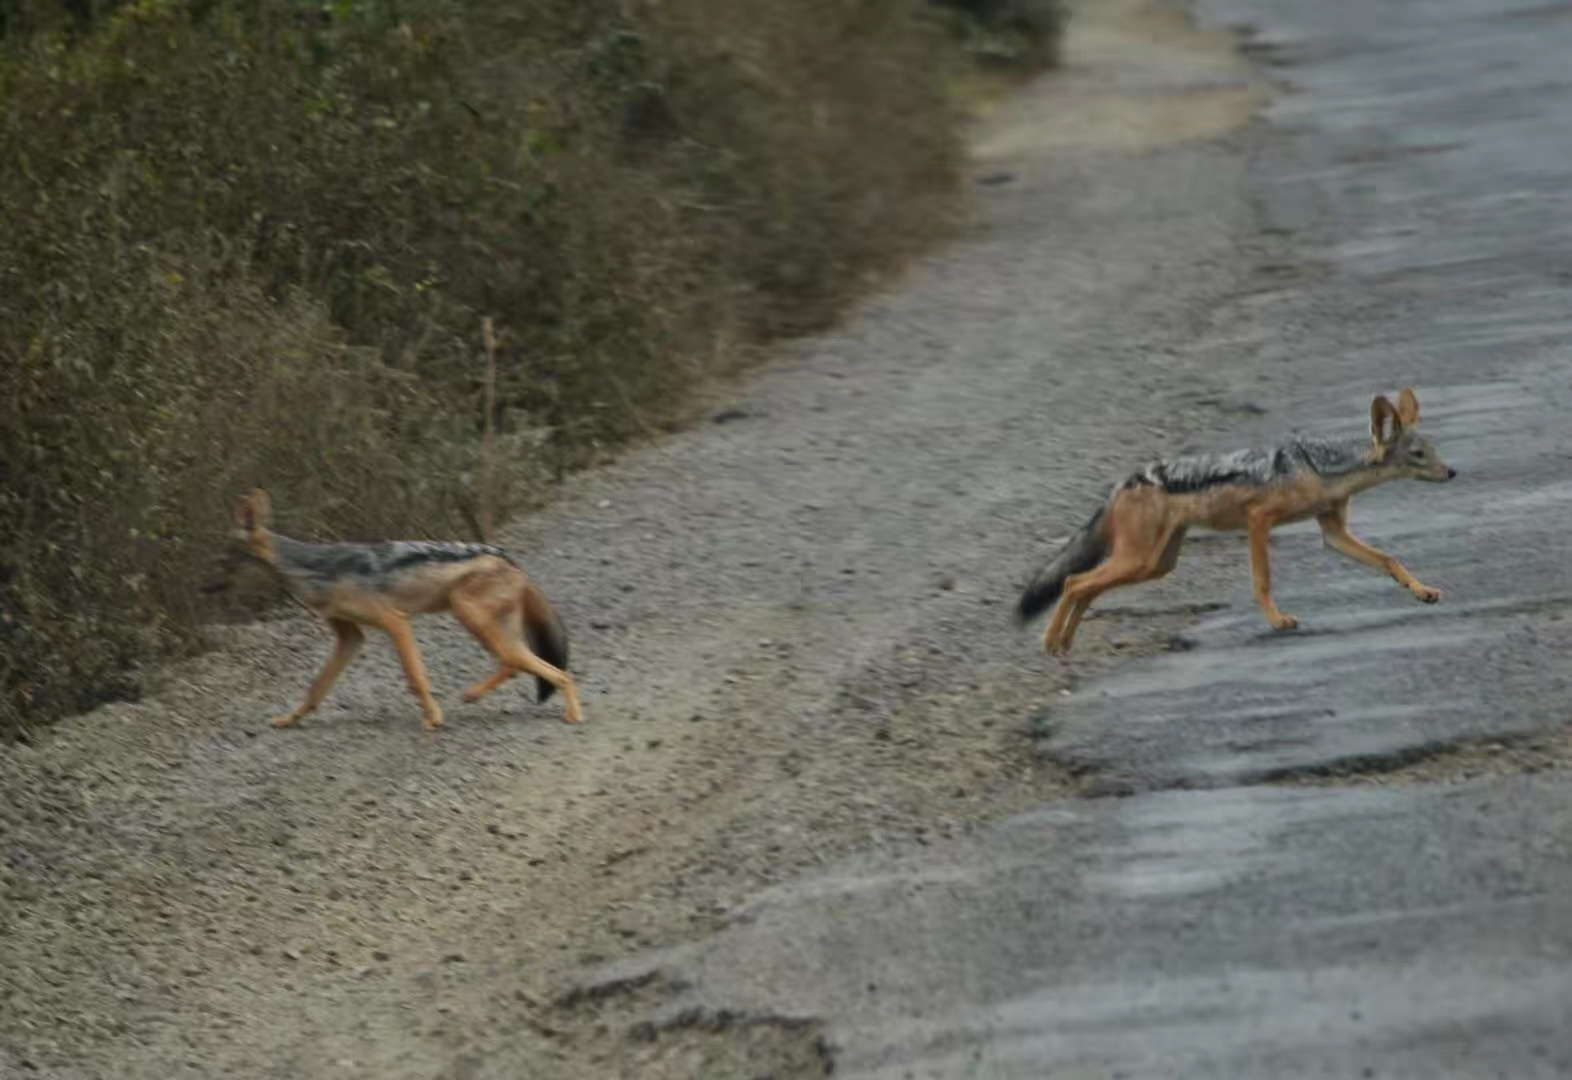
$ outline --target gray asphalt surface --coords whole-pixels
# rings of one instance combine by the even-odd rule
[[[604,990],[653,971],[667,989],[646,1010],[654,1027],[733,1017],[817,1019],[840,1077],[1531,1077],[1572,1075],[1571,777],[1566,771],[1572,562],[1565,550],[1572,514],[1565,418],[1572,397],[1572,7],[1538,3],[1203,0],[1204,23],[1250,27],[1249,50],[1286,89],[1248,141],[1248,191],[1264,234],[1283,237],[1288,254],[1181,346],[1189,359],[1213,355],[1215,383],[1249,400],[1227,442],[1249,445],[1289,423],[1318,432],[1357,430],[1374,390],[1418,386],[1423,426],[1461,476],[1449,486],[1394,485],[1355,499],[1351,528],[1448,594],[1439,607],[1420,606],[1389,580],[1322,550],[1313,524],[1280,532],[1273,548],[1278,602],[1303,628],[1273,635],[1251,601],[1245,549],[1237,540],[1194,539],[1171,582],[1106,598],[1109,609],[1161,602],[1227,605],[1176,635],[1171,652],[1081,684],[1035,719],[1039,753],[1083,776],[1088,792],[1128,797],[1060,801],[964,839],[901,855],[869,856],[756,897],[718,937],[592,976]]]
[[[1025,815],[970,842],[921,856],[871,861],[756,899],[737,928],[705,947],[661,961],[691,987],[651,1018],[657,1024],[706,1008],[756,1015],[826,1017],[837,1077],[1013,1077],[1553,1077],[1572,1073],[1572,938],[1565,930],[1572,847],[1562,827],[1572,809],[1569,784],[1518,778],[1488,787],[1457,786],[1434,790],[1239,788],[1065,804]]]

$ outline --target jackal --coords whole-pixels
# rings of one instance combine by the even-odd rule
[[[379,627],[392,639],[411,689],[419,701],[427,730],[441,727],[444,714],[435,699],[409,624],[414,615],[448,610],[499,662],[497,672],[464,691],[464,701],[476,701],[519,673],[535,676],[539,703],[559,689],[564,697],[564,721],[577,724],[582,716],[575,681],[567,672],[568,637],[551,604],[506,552],[488,545],[453,542],[307,543],[270,531],[271,507],[267,492],[257,488],[235,502],[231,530],[232,556],[263,565],[292,594],[327,623],[337,636],[336,648],[296,709],[272,720],[273,727],[289,727],[317,708],[364,641],[363,626]]]
[[[1457,474],[1441,460],[1434,446],[1415,431],[1420,406],[1412,389],[1402,390],[1395,405],[1384,395],[1372,400],[1370,438],[1335,440],[1295,437],[1268,448],[1153,462],[1115,487],[1093,517],[1029,583],[1016,606],[1017,621],[1023,623],[1060,601],[1042,639],[1047,654],[1062,654],[1070,650],[1077,627],[1092,602],[1109,588],[1160,578],[1173,569],[1187,529],[1192,526],[1248,532],[1255,599],[1274,630],[1292,629],[1298,621],[1279,610],[1272,598],[1268,543],[1273,526],[1316,517],[1327,547],[1387,573],[1423,602],[1436,603],[1442,594],[1416,579],[1398,560],[1356,539],[1346,529],[1350,497],[1389,480],[1404,478],[1445,483]]]

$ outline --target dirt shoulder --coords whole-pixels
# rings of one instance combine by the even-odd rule
[[[585,694],[586,723],[571,728],[514,692],[460,708],[455,691],[489,668],[477,647],[445,621],[418,628],[450,724],[426,737],[385,643],[369,649],[318,716],[286,733],[264,723],[299,695],[328,648],[324,635],[300,616],[232,630],[226,649],[172,671],[160,695],[67,721],[39,745],[5,751],[0,766],[0,1072],[64,1077],[688,1075],[714,1046],[665,1044],[659,1061],[631,1053],[609,1015],[549,1005],[576,970],[715,927],[745,893],[856,848],[928,842],[1067,790],[1073,780],[1033,763],[1028,732],[1034,711],[1088,673],[1159,648],[1190,618],[1156,587],[1088,623],[1073,667],[1050,662],[1008,620],[1015,587],[1032,562],[1088,512],[1109,476],[1146,455],[1228,423],[1238,396],[1182,350],[1269,252],[1242,194],[1241,128],[1263,92],[1223,39],[1196,34],[1166,9],[1113,0],[1080,11],[1065,71],[1002,104],[978,134],[979,214],[973,231],[833,335],[808,342],[755,380],[733,407],[684,434],[574,481],[550,509],[517,523],[505,539],[565,613]],[[794,1028],[760,1033],[782,1076],[812,1073]]]

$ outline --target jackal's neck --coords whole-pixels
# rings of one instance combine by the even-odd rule
[[[1309,437],[1301,437],[1293,441],[1299,458],[1316,473],[1329,480],[1360,474],[1372,468],[1371,444],[1368,439],[1341,438],[1329,439]]]
[[[277,536],[263,526],[255,526],[245,536],[245,545],[252,557],[267,566],[276,568],[278,561]]]
[[[1341,496],[1347,497],[1395,478],[1393,470],[1381,460],[1368,439],[1349,438],[1333,440],[1299,439],[1298,448],[1302,460],[1319,475]]]
[[[1348,494],[1353,494],[1364,491],[1396,478],[1398,474],[1391,468],[1383,463],[1376,462],[1367,464],[1348,474],[1346,478]]]
[[[277,533],[269,532],[267,538],[272,555],[271,563],[284,577],[292,579],[302,576],[302,568],[312,565],[316,560],[312,557],[323,550],[325,545],[296,539]]]
[[[310,552],[321,545],[295,539],[269,530],[264,533],[260,547],[265,547],[265,554],[259,548],[258,557],[267,564],[288,591],[300,596],[307,589],[309,576],[304,570],[310,563]]]

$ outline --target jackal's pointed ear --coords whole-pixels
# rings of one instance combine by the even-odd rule
[[[1399,393],[1395,408],[1398,420],[1403,428],[1413,427],[1419,420],[1419,404],[1413,388],[1405,388]]]
[[[251,492],[236,499],[232,511],[232,520],[235,527],[248,533],[268,526],[271,515],[270,499],[264,489],[254,488]]]
[[[1371,433],[1373,441],[1379,445],[1387,445],[1395,438],[1400,424],[1396,408],[1386,396],[1380,395],[1373,400],[1371,408]]]
[[[258,487],[253,489],[248,497],[253,521],[253,528],[267,528],[271,522],[271,498],[265,489]]]

